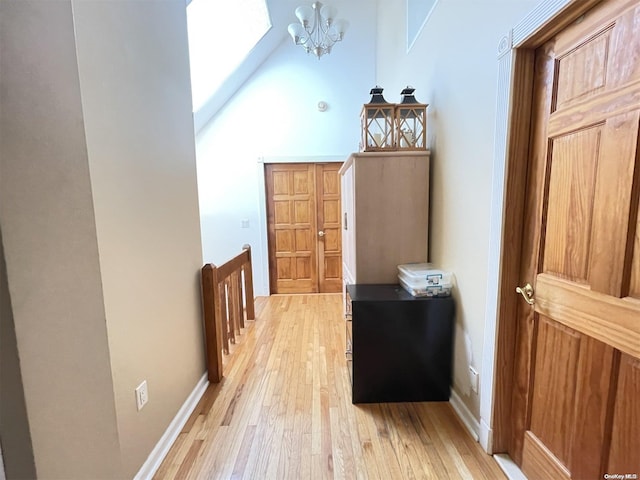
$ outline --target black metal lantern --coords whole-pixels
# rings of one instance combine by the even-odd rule
[[[395,150],[394,125],[394,120],[395,104],[388,103],[384,98],[382,94],[383,88],[377,86],[369,91],[372,96],[370,103],[364,104],[361,115],[361,124],[362,136],[360,146],[360,151],[372,151]]]
[[[408,86],[401,91],[402,98],[401,103],[395,106],[395,132],[398,150],[426,150],[426,109],[428,105],[419,103],[416,99],[413,93],[415,89]]]

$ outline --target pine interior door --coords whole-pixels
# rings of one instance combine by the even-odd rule
[[[266,164],[266,180],[270,284],[272,293],[325,293],[341,291],[342,283],[341,261],[340,182],[338,172],[341,163],[321,164],[289,164]]]
[[[529,479],[567,478],[596,479],[608,474],[640,474],[640,221],[638,205],[640,190],[640,158],[638,144],[640,121],[640,4],[636,1],[616,0],[600,4],[536,51],[533,110],[520,283],[534,287],[522,297],[533,297],[533,305],[520,301],[512,402],[512,437],[510,453]]]

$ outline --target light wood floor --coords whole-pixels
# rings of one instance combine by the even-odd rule
[[[505,479],[498,466],[469,435],[446,402],[373,404],[351,405],[348,373],[344,356],[344,325],[341,313],[341,295],[264,296],[256,301],[257,319],[250,322],[226,362],[223,383],[209,387],[154,478],[159,479],[322,479],[329,478],[352,479]]]

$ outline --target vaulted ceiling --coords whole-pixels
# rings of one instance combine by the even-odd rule
[[[200,130],[237,91],[251,76],[278,46],[284,42],[293,42],[287,31],[288,24],[297,21],[294,13],[297,6],[312,3],[312,0],[266,0],[271,23],[271,27],[257,43],[239,65],[220,85],[198,108],[194,109],[194,120],[196,132]],[[241,36],[244,27],[242,18],[246,16],[247,10],[253,2],[248,0],[234,0],[233,4],[237,9],[237,17],[232,19],[227,18],[221,19],[213,18],[211,28],[216,28],[216,24],[221,21],[232,22],[236,25],[236,35]],[[198,2],[217,2],[229,4],[229,0],[187,0],[187,5]],[[348,0],[330,0],[322,3],[332,4],[340,11],[341,4]],[[211,45],[210,49],[225,48],[224,44],[219,45]],[[297,51],[292,48],[292,53],[305,54],[301,51]],[[375,8],[376,2],[372,2],[372,8]],[[233,42],[233,38],[229,38],[228,42]]]

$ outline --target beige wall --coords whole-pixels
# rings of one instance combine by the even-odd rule
[[[0,214],[10,293],[36,469],[40,478],[86,478],[89,471],[94,478],[114,478],[122,475],[113,391],[95,226],[83,125],[70,1],[46,1],[2,2],[2,85]]]
[[[184,0],[167,0],[162,2],[61,0],[56,2],[3,0],[0,4],[2,23],[2,148],[0,211],[9,286],[35,463],[39,478],[130,478],[134,476],[205,371],[198,276],[202,262],[188,65],[185,7]],[[136,411],[134,389],[144,378],[148,381],[150,401],[141,412]]]
[[[0,448],[0,480],[19,478],[35,478],[36,474],[31,441],[18,354],[15,329],[9,295],[2,235],[0,230]],[[4,462],[4,456],[9,462]]]
[[[104,295],[118,425],[125,473],[130,476],[138,469],[205,370],[200,309],[199,272],[202,264],[187,42],[185,4],[183,0],[161,2],[113,1],[74,2],[79,71]],[[134,388],[146,378],[151,400],[139,413],[134,401]]]
[[[500,38],[539,2],[532,0],[498,0],[479,2],[472,0],[439,0],[424,29],[408,54],[406,42],[405,0],[381,0],[378,27],[377,81],[385,90],[385,98],[392,103],[400,101],[399,93],[404,86],[413,85],[418,100],[428,104],[428,145],[432,152],[431,218],[430,245],[431,261],[456,274],[457,324],[455,354],[454,388],[475,416],[479,418],[479,397],[469,389],[468,365],[472,363],[479,371],[482,364],[487,284],[494,131],[497,76],[497,48]]]

